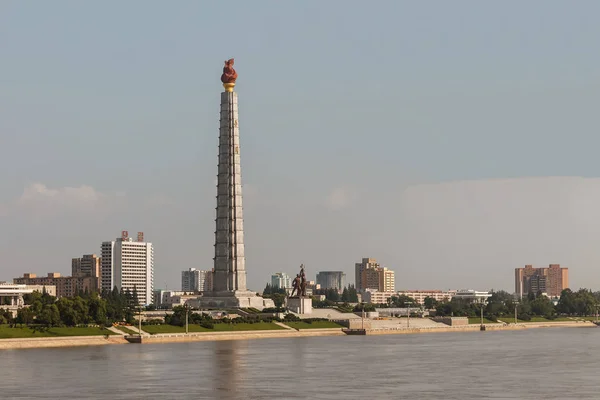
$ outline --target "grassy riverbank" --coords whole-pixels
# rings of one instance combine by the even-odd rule
[[[192,324],[188,325],[189,332],[226,332],[241,331],[264,330],[281,330],[285,328],[269,322],[258,322],[256,323],[244,323],[230,324],[220,323],[214,324],[214,329],[208,329],[196,324]],[[143,325],[142,330],[150,334],[173,333],[185,333],[185,327],[163,324],[161,325]]]
[[[105,329],[94,327],[55,327],[40,331],[32,329],[28,327],[18,327],[12,328],[7,325],[0,325],[0,339],[17,338],[31,338],[54,337],[85,336],[110,335],[115,335],[115,333]]]
[[[331,321],[314,321],[310,323],[301,321],[297,322],[284,322],[284,324],[291,327],[295,329],[317,329],[338,328],[343,328],[343,326]]]

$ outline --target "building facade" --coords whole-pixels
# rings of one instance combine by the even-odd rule
[[[96,290],[96,282],[94,278],[90,277],[60,276],[62,274],[55,272],[48,273],[46,277],[39,277],[35,274],[31,273],[26,273],[21,277],[13,279],[14,284],[44,287],[54,286],[56,297],[74,297],[79,293],[88,292],[92,292]]]
[[[387,268],[383,267],[373,258],[363,258],[361,263],[355,263],[355,282],[357,291],[374,290],[381,292],[395,292],[395,273]]]
[[[457,290],[453,297],[455,299],[461,299],[469,302],[476,303],[486,303],[488,299],[493,295],[486,291],[464,290]]]
[[[181,290],[185,292],[207,292],[212,291],[212,277],[213,271],[199,270],[192,268],[186,271],[182,271],[182,281]]]
[[[150,304],[152,300],[154,281],[154,256],[152,243],[144,242],[144,236],[142,232],[138,232],[137,241],[129,237],[127,231],[123,231],[121,237],[113,241],[103,242],[101,246],[101,283],[102,289],[111,290],[116,287],[120,290],[136,291],[138,294],[138,302],[142,305]]]
[[[275,289],[291,289],[292,287],[292,280],[290,276],[286,273],[282,272],[277,272],[271,276],[271,287]]]
[[[99,292],[101,289],[101,258],[94,254],[84,255],[80,258],[72,258],[72,277],[79,277],[77,278],[89,277],[93,278],[94,287],[94,291]]]
[[[365,303],[380,304],[387,304],[392,296],[396,296],[396,292],[384,292],[376,290],[370,289],[366,289],[361,293],[362,297],[361,301]]]
[[[355,287],[358,291],[363,290],[368,288],[368,285],[363,280],[364,275],[362,274],[366,270],[372,270],[380,267],[376,260],[371,258],[363,258],[361,263],[355,263]]]
[[[551,264],[546,268],[535,268],[531,265],[527,265],[523,268],[515,268],[515,294],[520,297],[526,296],[530,293],[536,293],[540,292],[545,293],[551,297],[561,296],[561,291],[569,287],[568,272],[568,268],[564,268],[557,264]]]
[[[13,284],[2,282],[0,285],[0,308],[4,308],[3,305],[10,309],[13,309],[21,307],[25,305],[23,296],[34,292],[35,291],[42,293],[45,291],[48,294],[52,296],[56,296],[56,288],[50,285],[46,286],[17,284]]]
[[[344,290],[345,284],[346,274],[341,271],[319,271],[316,276],[316,283],[323,289],[334,289],[340,292]]]
[[[425,298],[429,297],[439,302],[449,301],[453,298],[457,291],[455,290],[444,291],[440,290],[409,290],[405,291],[399,291],[397,295],[404,295],[412,298],[421,305],[424,305]]]

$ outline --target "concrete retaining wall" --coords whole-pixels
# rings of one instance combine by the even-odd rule
[[[111,335],[109,336],[83,336],[61,337],[20,338],[0,339],[0,349],[11,349],[34,348],[67,347],[76,346],[106,345],[109,344],[124,344],[129,343],[121,336]]]

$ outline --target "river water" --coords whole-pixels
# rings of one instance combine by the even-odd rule
[[[550,328],[520,331],[445,333],[402,335],[296,338],[141,345],[115,345],[48,349],[0,350],[0,399],[257,399],[600,399],[598,372],[600,368],[600,328]]]

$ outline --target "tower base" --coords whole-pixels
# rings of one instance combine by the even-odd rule
[[[308,297],[289,297],[287,300],[287,308],[291,311],[297,314],[312,314],[312,298]]]
[[[194,300],[189,300],[188,302],[191,306],[199,308],[254,308],[262,311],[265,308],[274,308],[275,305],[272,299],[266,299],[256,295],[256,293],[249,291],[244,291],[242,292],[225,292],[221,293],[217,292],[208,293],[204,296],[198,298]]]

